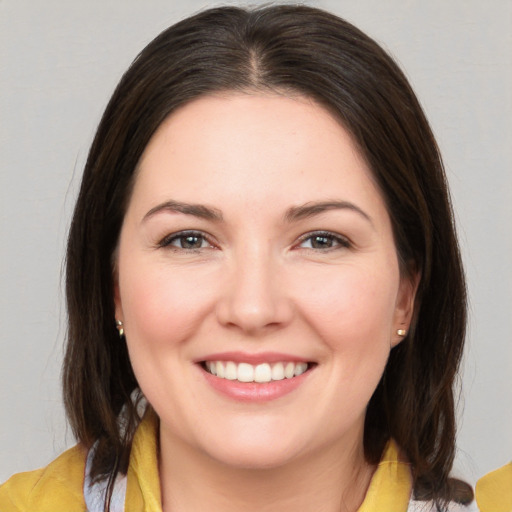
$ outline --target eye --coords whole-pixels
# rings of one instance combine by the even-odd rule
[[[196,250],[209,247],[212,247],[203,233],[194,231],[183,231],[181,232],[172,234],[164,238],[159,244],[160,247],[170,247],[174,249],[192,250]]]
[[[299,243],[299,247],[308,249],[319,250],[323,250],[325,251],[340,248],[348,248],[352,244],[345,238],[340,235],[329,232],[315,232],[304,235]]]

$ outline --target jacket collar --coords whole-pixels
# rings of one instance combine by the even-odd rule
[[[158,468],[158,438],[159,422],[156,414],[149,408],[135,434],[133,441],[129,467],[127,475],[116,480],[111,508],[111,512],[162,512],[160,482]],[[410,466],[400,456],[399,450],[395,442],[391,439],[384,450],[383,456],[372,478],[365,499],[357,512],[381,512],[385,510],[392,510],[396,512],[407,512],[411,493],[412,481]],[[91,485],[86,466],[86,483],[84,487],[88,512],[103,512],[103,508],[98,505],[102,500],[97,498],[105,495],[105,487],[97,484]],[[93,457],[90,451],[88,459]]]

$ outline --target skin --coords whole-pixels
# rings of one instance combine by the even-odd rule
[[[346,130],[327,111],[307,98],[255,93],[228,93],[197,99],[176,111],[159,127],[142,156],[121,233],[115,279],[116,317],[123,321],[131,361],[141,389],[160,417],[160,473],[164,510],[276,510],[327,511],[356,510],[363,499],[374,468],[367,466],[363,454],[363,429],[366,406],[381,377],[392,347],[401,341],[396,329],[407,329],[411,317],[416,283],[401,276],[389,217],[383,199],[366,164]],[[266,402],[245,403],[222,395],[208,384],[197,361],[209,354],[228,351],[286,353],[316,363],[301,385],[286,395]],[[222,216],[222,221],[158,207],[169,201],[204,205]],[[293,209],[314,203],[345,202],[343,206],[292,217]],[[184,230],[195,230],[196,249],[184,249],[185,238],[174,235]],[[315,239],[315,231],[329,232]]]

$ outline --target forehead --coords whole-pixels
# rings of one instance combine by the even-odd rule
[[[157,130],[145,150],[139,164],[134,193],[147,201],[164,201],[170,197],[183,201],[221,203],[227,207],[237,205],[234,198],[238,198],[245,208],[259,199],[286,207],[293,203],[300,204],[315,200],[345,199],[344,195],[358,196],[360,201],[383,203],[368,166],[349,133],[333,115],[313,100],[300,96],[292,97],[274,94],[255,94],[231,93],[203,97],[187,104],[170,115]]]

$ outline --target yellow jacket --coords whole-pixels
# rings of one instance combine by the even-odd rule
[[[88,509],[84,495],[84,482],[86,470],[87,451],[78,445],[64,453],[45,468],[15,475],[0,487],[0,512],[83,512],[88,510],[92,512],[93,508]],[[158,421],[155,416],[147,415],[137,430],[134,438],[128,473],[124,480],[125,488],[119,510],[126,512],[162,512],[158,471],[156,438]],[[416,510],[416,502],[410,501],[412,479],[409,465],[399,459],[398,450],[394,442],[390,442],[373,476],[366,496],[358,512],[404,512]]]
[[[477,482],[475,491],[477,504],[482,512],[512,512],[512,462],[484,476]]]

